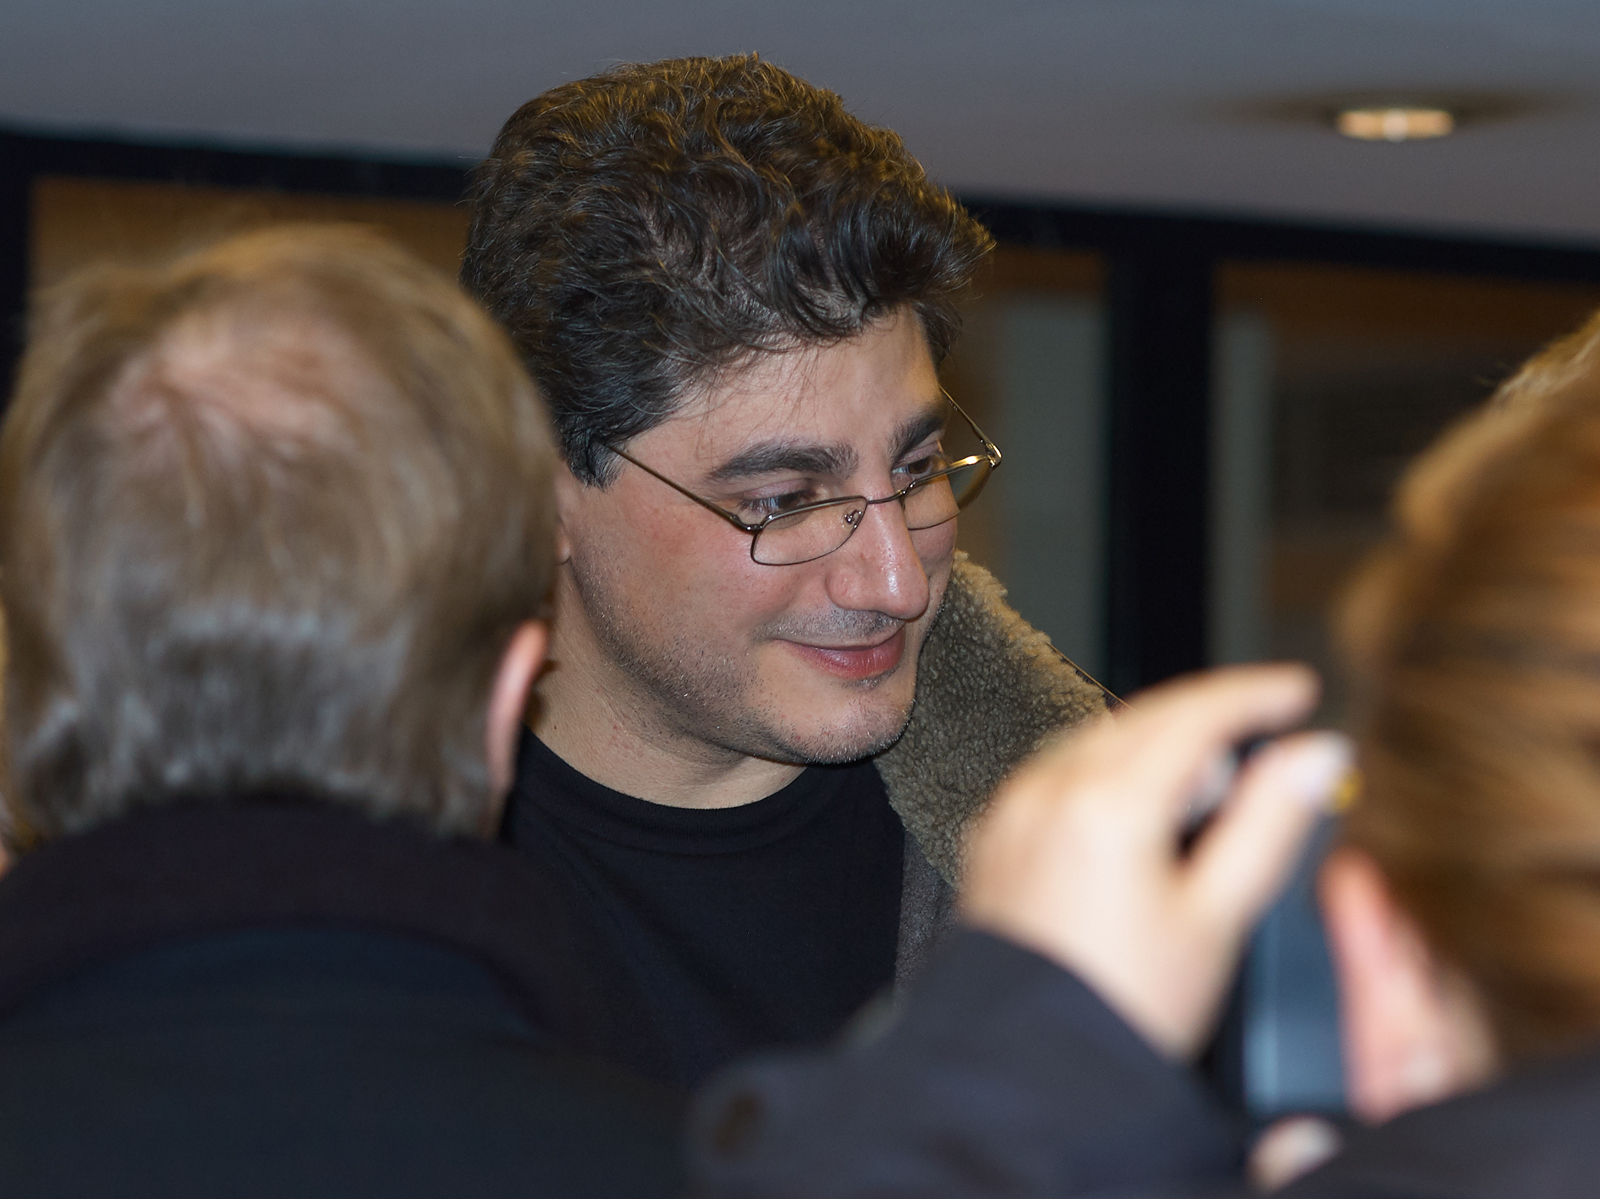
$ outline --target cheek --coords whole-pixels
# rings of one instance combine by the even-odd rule
[[[759,565],[750,559],[749,538],[715,526],[685,530],[694,521],[662,521],[654,528],[642,529],[632,548],[635,556],[624,560],[650,564],[647,572],[638,574],[656,611],[681,631],[698,630],[697,641],[730,644],[763,639],[761,632],[789,612],[804,606],[809,574],[801,568],[776,568]]]
[[[807,578],[800,568],[771,568],[752,563],[746,554],[741,562],[728,562],[701,596],[701,606],[715,625],[725,630],[729,639],[751,644],[768,641],[768,632],[794,613],[810,611],[816,605],[807,603]]]
[[[952,520],[933,528],[920,531],[913,535],[915,548],[926,573],[933,579],[942,579],[948,572],[952,563],[957,534],[957,522]]]
[[[625,492],[619,488],[616,495],[606,497],[611,503],[597,509],[588,530],[593,554],[602,555],[613,569],[626,572],[637,588],[655,595],[665,608],[672,606],[688,591],[695,590],[724,567],[724,559],[738,560],[739,546],[730,546],[732,530],[719,527],[708,513],[704,522],[695,519],[700,510],[687,511],[638,488]]]

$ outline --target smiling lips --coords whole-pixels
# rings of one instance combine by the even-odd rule
[[[899,664],[905,648],[905,630],[903,625],[887,638],[875,644],[864,646],[824,647],[791,642],[792,646],[804,659],[839,678],[856,680],[869,678],[887,673]]]

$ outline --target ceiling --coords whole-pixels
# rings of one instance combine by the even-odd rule
[[[1600,244],[1600,4],[1595,0],[811,0],[599,0],[561,4],[506,0],[13,0],[0,11],[0,122],[16,128],[269,148],[349,151],[469,162],[485,151],[502,119],[531,94],[622,60],[752,50],[843,96],[858,115],[897,128],[938,179],[968,194]],[[1486,115],[1447,140],[1397,145],[1342,140],[1313,117],[1332,98],[1355,94],[1466,97]]]

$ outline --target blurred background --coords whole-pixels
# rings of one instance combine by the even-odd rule
[[[1391,485],[1410,456],[1489,392],[1522,359],[1600,305],[1600,12],[1592,0],[822,0],[803,5],[702,0],[552,4],[497,0],[268,0],[13,0],[0,14],[0,370],[10,371],[31,290],[90,259],[146,256],[242,227],[282,219],[347,219],[377,224],[451,272],[464,242],[463,180],[507,115],[538,91],[627,60],[751,50],[841,95],[859,116],[897,129],[933,174],[978,212],[1001,242],[945,373],[948,386],[1006,453],[989,495],[962,520],[962,545],[1007,582],[1017,607],[1085,668],[1121,693],[1205,663],[1288,656],[1317,663],[1329,679],[1322,719],[1340,720],[1343,693],[1324,627],[1347,571],[1383,532]],[[1325,1001],[1326,974],[1304,885],[1262,934],[1246,986],[1256,1015],[1233,1029],[1244,1094],[1256,1108],[1338,1105],[1336,1046]]]

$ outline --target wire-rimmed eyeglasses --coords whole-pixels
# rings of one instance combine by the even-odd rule
[[[899,501],[909,531],[920,531],[948,522],[975,499],[1002,458],[1000,450],[986,437],[971,418],[945,392],[945,399],[978,439],[981,451],[952,460],[938,447],[905,468],[912,475],[907,483],[890,495],[875,499],[854,495],[832,497],[771,512],[756,523],[747,522],[718,503],[698,495],[612,445],[609,450],[751,536],[751,558],[759,564],[776,566],[801,564],[825,556],[842,547],[859,528],[870,506]]]

